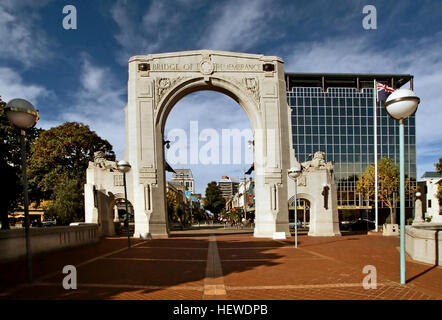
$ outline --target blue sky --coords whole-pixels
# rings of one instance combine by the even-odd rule
[[[442,154],[442,137],[440,132],[442,97],[442,1],[286,1],[254,0],[242,1],[173,0],[153,1],[124,1],[1,0],[0,5],[0,93],[5,101],[19,96],[28,99],[40,110],[39,126],[47,128],[69,121],[80,121],[86,123],[101,136],[111,142],[120,159],[124,146],[124,122],[122,109],[126,102],[127,76],[127,61],[131,55],[198,49],[214,49],[275,55],[284,58],[286,71],[301,72],[409,73],[415,75],[415,90],[421,101],[417,116],[417,139],[418,177],[426,170],[435,170],[433,165]],[[250,128],[247,117],[241,108],[232,100],[217,93],[202,92],[185,97],[170,114],[166,128],[188,127],[190,120],[198,120],[203,127],[224,128]],[[201,166],[192,168],[197,179],[197,191],[202,192],[207,181],[219,179],[221,175],[240,176],[248,164],[233,166]],[[78,30],[64,30],[62,26],[62,8],[70,3],[77,8]],[[377,8],[377,30],[366,30],[362,27],[363,7],[369,4]],[[220,110],[215,118],[202,112],[210,107]]]

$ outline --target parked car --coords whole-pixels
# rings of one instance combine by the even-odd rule
[[[47,221],[43,221],[42,226],[44,227],[48,227],[55,226],[56,224],[56,220],[45,220]]]

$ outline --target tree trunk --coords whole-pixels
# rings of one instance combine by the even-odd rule
[[[390,207],[390,218],[391,224],[396,224],[396,221],[395,210],[393,210],[393,207]]]

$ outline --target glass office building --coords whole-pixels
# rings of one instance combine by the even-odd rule
[[[288,102],[292,109],[292,123],[293,145],[299,162],[308,161],[317,150],[325,152],[327,161],[333,161],[335,172],[335,181],[338,186],[338,209],[371,209],[375,205],[367,201],[356,190],[356,182],[358,178],[369,165],[374,163],[375,154],[373,93],[374,79],[396,89],[408,83],[412,86],[413,77],[409,75],[368,75],[346,74],[305,74],[287,73],[286,78]],[[389,157],[399,164],[399,127],[397,122],[389,117],[378,102],[377,109],[377,139],[378,159]],[[412,183],[416,180],[415,115],[405,120],[405,173]],[[407,199],[407,207],[412,207],[412,202]],[[381,202],[378,208],[383,208]]]

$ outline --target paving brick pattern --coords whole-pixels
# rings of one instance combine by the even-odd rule
[[[132,248],[126,248],[127,239],[123,237],[105,238],[95,244],[33,256],[34,282],[31,286],[24,284],[25,274],[24,260],[0,263],[0,299],[80,299],[181,300],[221,299],[306,300],[332,299],[361,300],[415,300],[442,299],[442,267],[419,263],[407,259],[407,285],[399,285],[399,238],[368,235],[356,235],[337,237],[314,238],[300,235],[298,250],[293,245],[293,238],[278,241],[256,238],[249,232],[211,229],[186,232],[176,232],[171,238],[146,241],[134,239]],[[76,266],[78,275],[78,290],[64,290],[62,286],[62,267],[68,264]],[[377,289],[363,289],[362,282],[365,276],[362,272],[364,265],[374,265],[377,271]]]

